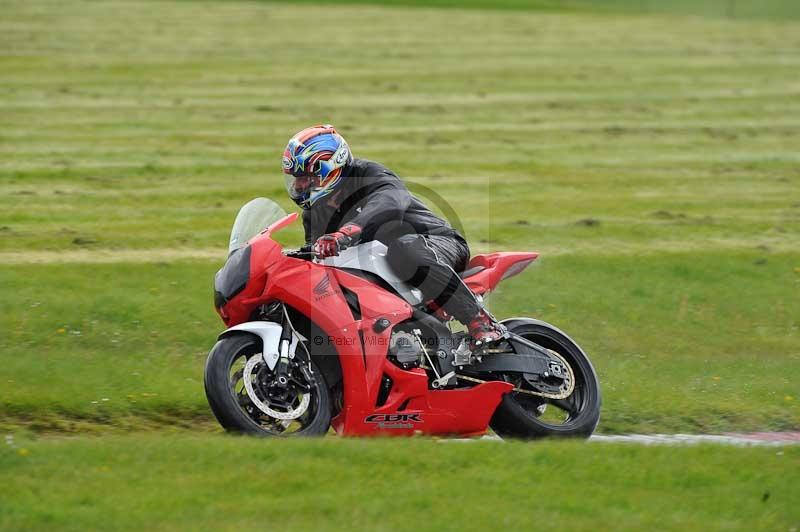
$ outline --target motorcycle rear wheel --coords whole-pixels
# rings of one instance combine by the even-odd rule
[[[321,372],[311,362],[312,382],[308,382],[311,397],[303,414],[296,418],[283,420],[271,417],[257,406],[249,396],[243,381],[244,366],[252,357],[261,356],[261,339],[251,334],[243,333],[226,337],[218,341],[211,351],[206,363],[204,384],[207,398],[215,417],[227,431],[262,436],[324,436],[330,427],[331,417],[331,399],[329,389]],[[295,404],[303,404],[298,400]]]
[[[561,438],[567,437],[588,438],[594,431],[599,421],[601,400],[599,384],[594,368],[586,355],[578,345],[565,334],[551,325],[541,321],[526,318],[503,321],[510,331],[559,354],[571,365],[575,378],[575,389],[569,397],[559,400],[540,397],[518,392],[512,392],[504,396],[490,423],[491,427],[500,437],[531,440],[550,437]],[[519,375],[505,375],[504,379],[523,389],[529,388]]]

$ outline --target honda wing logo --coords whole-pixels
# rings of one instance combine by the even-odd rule
[[[325,294],[330,288],[331,283],[330,279],[326,273],[321,280],[313,289],[313,291],[316,295],[321,296]]]
[[[332,285],[331,280],[328,273],[326,272],[322,279],[316,284],[312,290],[315,296],[314,300],[319,301],[322,299],[334,294],[341,294],[341,290],[335,289],[331,289]]]

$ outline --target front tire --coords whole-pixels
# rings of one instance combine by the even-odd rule
[[[571,367],[575,376],[575,389],[569,397],[559,400],[543,398],[517,392],[506,394],[497,409],[490,423],[491,428],[502,438],[535,439],[551,437],[569,437],[588,438],[594,431],[599,421],[601,400],[599,384],[594,368],[586,355],[579,346],[560,330],[542,321],[530,319],[512,319],[503,321],[510,331],[561,355]],[[526,386],[522,378],[513,383],[525,390]],[[508,376],[510,380],[518,377]]]
[[[204,384],[208,402],[216,418],[227,431],[262,436],[322,436],[328,432],[331,420],[331,401],[329,389],[323,375],[311,361],[310,382],[306,383],[311,397],[303,414],[293,419],[283,420],[271,417],[257,406],[250,397],[243,382],[243,374],[248,361],[257,356],[261,356],[261,339],[248,332],[225,337],[218,341],[211,351],[206,363]],[[302,364],[309,365],[308,359],[300,360],[300,349],[295,359]],[[265,378],[269,378],[268,369],[260,368],[267,373]],[[251,386],[261,386],[261,381]],[[262,393],[265,403],[267,395]],[[305,372],[298,372],[298,377]]]

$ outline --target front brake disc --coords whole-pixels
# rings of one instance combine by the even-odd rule
[[[281,420],[292,420],[298,418],[306,412],[310,403],[310,393],[303,394],[300,404],[295,408],[285,412],[278,411],[273,409],[261,399],[255,391],[254,386],[255,376],[253,372],[254,368],[260,363],[262,363],[262,358],[259,354],[251,357],[245,365],[242,378],[246,388],[248,396],[253,403],[260,411],[273,418]]]

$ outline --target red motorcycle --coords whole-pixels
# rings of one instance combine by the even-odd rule
[[[344,250],[339,256],[318,260],[310,253],[283,249],[271,236],[297,219],[297,213],[286,215],[276,203],[260,197],[243,206],[233,226],[228,260],[215,276],[215,308],[227,326],[210,353],[205,367],[205,391],[213,413],[226,430],[262,435],[325,435],[332,426],[338,434],[348,436],[421,434],[467,436],[483,435],[490,426],[499,436],[528,439],[552,436],[589,437],[599,421],[600,393],[596,373],[582,349],[564,333],[547,323],[526,317],[502,320],[508,332],[505,338],[486,349],[471,352],[468,333],[452,330],[449,316],[422,299],[420,291],[396,277],[385,261],[386,246],[375,240]],[[523,271],[539,255],[531,252],[507,252],[474,256],[461,276],[478,297],[486,296],[500,281]]]

